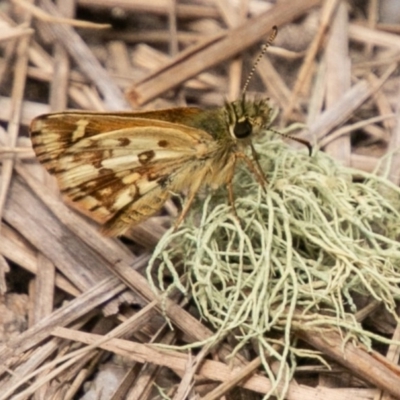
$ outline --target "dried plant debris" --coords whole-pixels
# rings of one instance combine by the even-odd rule
[[[86,398],[137,398],[142,400],[168,398],[237,399],[236,390],[247,400],[261,399],[272,394],[292,400],[310,398],[365,400],[389,395],[400,400],[399,340],[399,189],[400,177],[399,56],[400,42],[396,0],[374,1],[315,0],[187,1],[98,1],[0,0],[0,218],[0,400],[19,398]],[[183,224],[176,231],[170,230],[188,197],[169,200],[158,214],[129,230],[119,240],[102,237],[96,223],[75,212],[62,200],[56,186],[36,160],[29,134],[30,122],[39,115],[62,110],[99,111],[148,110],[192,106],[207,108],[238,100],[254,63],[275,24],[279,35],[256,67],[246,94],[249,101],[267,98],[276,112],[275,127],[280,131],[298,122],[307,128],[290,134],[315,144],[311,158],[303,148],[292,150],[274,133],[255,144],[266,179],[265,191],[245,164],[238,165],[234,181],[235,217],[225,188],[200,192]]]
[[[274,383],[269,394],[279,395],[274,391],[283,383],[286,390],[301,357],[323,359],[321,355],[310,351],[308,346],[297,346],[296,330],[323,331],[339,330],[344,339],[343,345],[349,339],[361,342],[370,350],[372,340],[384,343],[394,343],[390,338],[365,330],[355,317],[359,295],[382,303],[387,311],[397,322],[396,300],[400,300],[400,189],[385,178],[357,171],[357,180],[353,179],[355,171],[341,166],[324,153],[318,151],[310,158],[306,152],[294,151],[281,142],[267,137],[257,149],[261,155],[260,162],[267,175],[268,187],[265,192],[244,167],[235,179],[237,219],[228,205],[220,201],[217,196],[207,196],[182,229],[168,231],[156,247],[149,265],[148,278],[165,294],[177,287],[196,304],[202,318],[216,328],[210,343],[228,335],[233,335],[237,343],[232,355],[256,340],[256,349],[262,357],[266,374]],[[273,361],[278,362],[279,370],[272,371],[270,366]],[[168,284],[164,282],[164,273],[174,280]],[[281,398],[287,393],[280,386]]]

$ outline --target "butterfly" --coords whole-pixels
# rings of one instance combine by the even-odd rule
[[[236,163],[240,160],[245,162],[260,184],[265,187],[267,183],[251,140],[267,129],[271,123],[272,111],[267,99],[248,101],[244,92],[239,100],[232,102],[226,102],[224,106],[211,109],[184,107],[142,112],[123,112],[103,113],[70,111],[41,115],[31,121],[30,132],[33,148],[38,159],[50,173],[56,177],[62,194],[77,208],[101,224],[101,232],[107,236],[117,236],[123,234],[132,226],[141,222],[159,211],[172,193],[187,191],[187,199],[175,224],[176,227],[183,221],[199,189],[205,185],[215,187],[227,185],[230,204],[234,207],[232,184]],[[251,151],[251,158],[246,154],[249,147]],[[308,142],[295,138],[308,146]]]

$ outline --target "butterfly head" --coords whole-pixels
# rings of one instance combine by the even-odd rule
[[[230,135],[233,140],[238,142],[243,141],[247,141],[252,137],[256,136],[270,125],[272,108],[268,104],[266,99],[261,100],[249,101],[246,100],[245,96],[242,96],[239,100],[230,103],[226,103],[225,108],[227,119],[228,128]]]

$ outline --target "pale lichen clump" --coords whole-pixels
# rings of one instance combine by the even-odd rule
[[[400,189],[384,178],[357,171],[357,181],[353,180],[355,171],[341,167],[322,152],[317,152],[310,158],[305,151],[292,150],[279,140],[267,139],[256,148],[260,155],[260,162],[268,180],[268,187],[264,191],[245,167],[238,168],[235,179],[235,204],[240,222],[235,217],[226,201],[221,200],[224,190],[203,199],[177,232],[169,231],[158,244],[149,265],[148,275],[153,287],[165,292],[177,287],[194,300],[202,317],[214,326],[216,333],[213,341],[228,333],[234,334],[238,342],[235,353],[253,338],[258,340],[260,354],[266,354],[279,361],[280,369],[273,373],[265,359],[264,366],[268,376],[274,384],[273,391],[282,383],[280,394],[284,393],[296,365],[297,356],[310,356],[312,352],[294,346],[292,333],[298,327],[305,329],[340,329],[343,334],[355,337],[369,347],[371,338],[385,342],[384,338],[364,330],[354,317],[356,310],[355,295],[364,295],[380,301],[395,318],[395,300],[400,299]],[[172,283],[167,287],[163,278],[167,274],[172,277]],[[151,281],[157,269],[157,282]],[[282,349],[278,353],[276,345]]]

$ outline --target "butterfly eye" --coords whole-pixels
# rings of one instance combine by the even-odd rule
[[[245,138],[252,134],[252,125],[247,118],[242,121],[237,121],[234,127],[234,134],[236,138]]]

